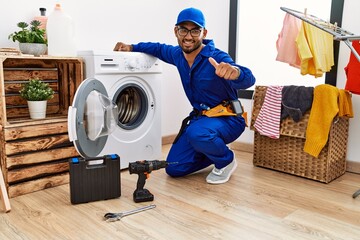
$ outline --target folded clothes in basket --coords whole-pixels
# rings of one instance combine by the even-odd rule
[[[283,86],[269,86],[266,92],[263,104],[258,115],[254,124],[254,126],[258,132],[262,135],[277,139],[280,137],[280,122],[281,108],[282,90]]]
[[[307,110],[311,108],[313,97],[313,87],[297,86],[291,85],[289,86],[268,86],[265,94],[264,101],[254,125],[257,131],[262,135],[267,136],[271,138],[278,139],[280,136],[280,121],[285,118],[289,116],[296,122],[300,121]]]
[[[297,86],[291,85],[289,86],[284,86],[282,90],[282,99],[281,120],[282,120],[289,116],[296,122],[300,121],[304,114],[310,109],[312,104],[313,98],[314,87]]]

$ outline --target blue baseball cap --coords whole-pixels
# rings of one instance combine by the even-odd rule
[[[192,22],[202,28],[205,28],[205,19],[203,14],[199,9],[193,8],[188,8],[181,11],[178,16],[176,26],[184,22]]]

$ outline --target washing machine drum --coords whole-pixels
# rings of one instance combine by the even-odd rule
[[[117,118],[118,122],[118,126],[126,130],[131,130],[136,128],[143,123],[147,115],[149,102],[144,90],[136,84],[131,83],[127,83],[120,87],[114,96],[114,100],[117,105],[118,109],[118,116]]]
[[[81,156],[86,157],[96,157],[101,152],[105,145],[109,134],[115,130],[118,123],[117,117],[118,113],[117,105],[109,98],[106,90],[102,83],[96,79],[91,78],[83,81],[80,85],[75,94],[72,106],[69,107],[68,118],[68,129],[69,139],[73,142],[76,149]]]

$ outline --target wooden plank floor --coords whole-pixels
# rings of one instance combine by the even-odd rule
[[[133,203],[132,194],[136,185],[137,175],[130,175],[127,170],[121,171],[121,180],[122,196],[117,199],[74,205],[70,204],[69,185],[64,185],[10,199],[12,210],[8,213],[0,212],[0,239],[195,239],[297,239],[345,239],[360,239],[360,197],[354,200],[351,195],[360,188],[360,175],[348,173],[328,184],[252,166],[252,153],[236,152],[239,165],[234,175],[228,183],[221,185],[210,185],[205,182],[205,178],[211,168],[183,178],[176,179],[168,177],[163,169],[152,172],[145,185],[155,196],[155,201],[148,203]],[[103,221],[103,215],[108,212],[120,212],[151,204],[156,204],[156,208],[124,218],[120,221],[110,223]],[[170,145],[165,145],[163,149],[163,159],[165,157]]]

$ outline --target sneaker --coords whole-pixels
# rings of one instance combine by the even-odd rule
[[[215,166],[214,168],[209,174],[206,179],[207,183],[214,184],[220,184],[225,183],[229,180],[231,175],[235,170],[237,166],[237,162],[234,153],[234,158],[232,162],[224,168],[218,169]]]

